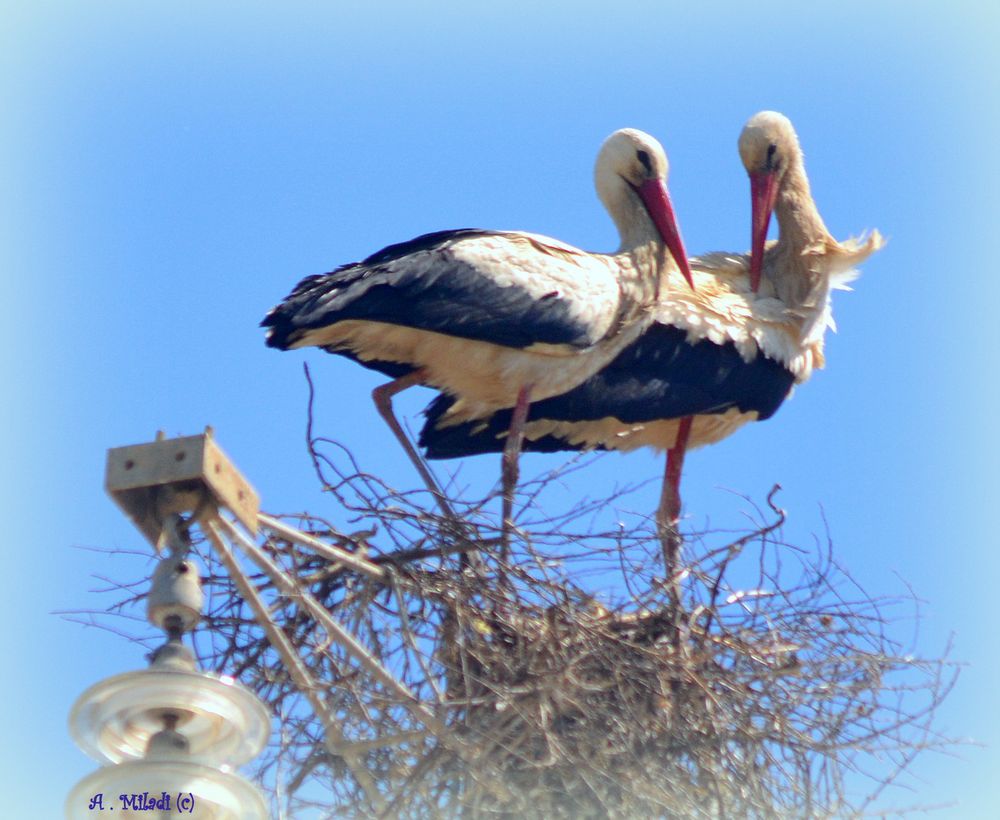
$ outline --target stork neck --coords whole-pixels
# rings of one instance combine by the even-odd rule
[[[816,255],[813,251],[818,243],[833,241],[816,207],[802,163],[799,157],[787,170],[781,184],[774,210],[779,226],[779,239],[768,251],[765,259],[764,274],[772,283],[778,298],[788,307],[800,313],[799,320],[805,328],[826,307],[829,281],[822,267],[815,267]]]
[[[620,178],[609,178],[599,173],[597,179],[597,193],[619,231],[620,245],[615,255],[629,259],[622,269],[623,282],[628,281],[627,287],[640,302],[657,297],[661,286],[660,279],[665,273],[667,263],[672,257],[639,195],[630,185]]]
[[[642,301],[658,298],[662,288],[669,287],[667,283],[671,271],[676,271],[677,267],[669,250],[657,234],[655,239],[650,239],[639,243],[623,251],[630,259],[637,276],[634,285],[637,297]]]
[[[637,191],[620,176],[607,172],[605,168],[599,165],[596,176],[596,187],[599,198],[614,222],[619,234],[620,242],[618,253],[628,252],[653,242],[662,243],[662,239]]]
[[[789,167],[782,181],[775,205],[774,211],[779,227],[779,245],[799,251],[830,236],[811,195],[810,185],[800,156]]]
[[[630,191],[618,200],[618,207],[609,210],[619,232],[620,238],[619,252],[651,252],[651,246],[662,245],[663,241],[651,218],[637,195]]]

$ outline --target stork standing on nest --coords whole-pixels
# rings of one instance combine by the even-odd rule
[[[691,275],[666,185],[668,166],[664,151],[655,139],[637,130],[623,128],[603,143],[594,169],[597,192],[619,230],[622,245],[616,254],[592,254],[549,238],[528,233],[466,229],[432,233],[383,249],[364,260],[300,282],[264,319],[268,346],[285,349],[315,346],[353,359],[394,379],[372,392],[376,407],[447,514],[449,509],[438,486],[393,415],[391,400],[396,393],[416,384],[438,387],[450,397],[445,423],[456,424],[486,418],[502,408],[512,408],[507,422],[502,463],[504,543],[510,520],[524,420],[531,400],[543,400],[572,389],[609,363],[653,322],[651,307],[662,294],[662,283],[679,281],[678,272],[691,284]]]
[[[713,253],[691,260],[694,288],[668,287],[658,304],[653,324],[601,371],[570,392],[531,404],[524,427],[523,449],[542,452],[595,449],[631,450],[645,445],[668,451],[665,477],[656,519],[669,574],[679,542],[676,528],[681,506],[679,488],[685,450],[718,441],[751,420],[763,420],[774,414],[794,385],[808,380],[814,368],[823,367],[824,332],[833,326],[830,291],[844,287],[855,275],[852,269],[883,245],[876,231],[864,241],[837,242],[828,232],[812,198],[797,137],[789,120],[776,112],[761,112],[748,121],[739,138],[739,153],[751,181],[751,254]],[[420,441],[430,459],[450,458],[500,450],[509,424],[508,411],[500,411],[487,420],[455,424],[448,396],[441,396],[430,405]],[[772,210],[779,223],[779,239],[766,247],[766,235]]]

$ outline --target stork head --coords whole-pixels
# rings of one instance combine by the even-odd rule
[[[685,250],[667,188],[668,163],[664,150],[658,141],[644,132],[634,129],[620,129],[607,138],[600,149],[595,166],[595,181],[598,194],[615,221],[625,244],[640,233],[642,220],[650,220],[660,237],[669,250],[682,274],[693,289],[694,285]]]
[[[764,248],[770,220],[782,182],[788,170],[794,163],[801,162],[801,151],[796,134],[789,119],[774,111],[763,111],[750,118],[741,132],[738,144],[740,156],[750,178],[752,207],[752,222],[750,276],[751,287],[754,292],[758,290],[762,273]]]

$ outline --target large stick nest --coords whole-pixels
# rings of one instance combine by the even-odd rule
[[[521,486],[522,521],[505,564],[498,562],[494,500],[449,499],[461,521],[436,513],[427,493],[400,493],[360,469],[346,450],[324,439],[310,442],[320,476],[348,524],[295,515],[297,526],[388,568],[385,581],[371,580],[277,537],[263,544],[301,591],[319,600],[412,695],[412,700],[380,682],[313,619],[294,596],[280,595],[264,575],[251,576],[271,606],[271,617],[294,643],[337,717],[349,754],[334,746],[230,580],[204,545],[198,547],[208,568],[208,611],[195,643],[204,667],[237,676],[269,704],[280,721],[280,734],[260,763],[258,773],[275,793],[276,810],[292,817],[805,817],[854,815],[883,803],[882,791],[903,774],[918,751],[945,743],[931,728],[933,713],[954,682],[954,667],[945,660],[921,660],[901,643],[904,625],[917,617],[913,594],[873,598],[834,562],[830,543],[802,549],[783,542],[784,513],[770,495],[757,523],[741,534],[687,532],[679,572],[665,580],[660,545],[648,520],[629,516],[602,529],[598,514],[621,505],[624,493],[579,504],[557,517],[540,512],[539,496],[560,478],[549,474]],[[426,704],[447,727],[444,733],[428,730],[413,706]],[[367,774],[360,779],[348,759],[360,760]]]

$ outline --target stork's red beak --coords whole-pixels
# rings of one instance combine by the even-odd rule
[[[752,291],[756,293],[759,289],[762,273],[763,257],[770,219],[773,211],[778,189],[776,172],[750,173],[752,212],[752,226],[750,272],[750,282]]]
[[[685,248],[678,228],[671,201],[664,180],[656,178],[647,180],[640,185],[637,190],[651,218],[689,286],[694,290],[695,288]]]

